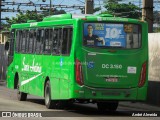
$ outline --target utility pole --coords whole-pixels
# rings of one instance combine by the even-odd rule
[[[50,4],[49,15],[51,15],[51,13],[52,9],[51,11],[52,5],[52,0],[50,0]]]
[[[146,20],[148,23],[148,32],[151,33],[153,32],[153,7],[154,9],[153,4],[153,0],[143,0],[142,16],[142,20]]]
[[[85,14],[93,14],[94,4],[94,0],[85,0]]]
[[[1,0],[0,1],[0,32],[1,30],[1,12],[2,10],[1,9],[1,4],[2,6],[1,1]]]
[[[5,20],[6,19],[2,19],[1,16],[2,8],[1,7],[5,5],[2,5],[2,1],[6,1],[4,0],[0,0],[0,32],[2,28],[1,20]]]

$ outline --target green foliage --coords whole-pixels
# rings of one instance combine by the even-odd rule
[[[17,17],[12,17],[11,19],[7,20],[7,22],[9,25],[19,23],[26,23],[28,19],[29,20],[32,20],[41,21],[43,17],[43,15],[42,14],[38,14],[35,12],[31,11],[27,11],[25,14],[21,12],[18,12],[20,13],[15,16]]]
[[[40,14],[34,11],[26,11],[26,13],[19,12],[16,16],[17,17],[8,18],[7,22],[6,20],[7,24],[3,24],[4,27],[5,25],[5,30],[9,30],[10,26],[13,24],[25,23],[29,20],[31,20],[42,21],[42,20],[44,17],[49,15],[49,11],[45,11]],[[54,9],[54,11],[51,11],[51,15],[56,14],[62,14],[67,13],[63,10],[60,10]]]
[[[104,7],[108,10],[101,13],[107,13],[115,15],[122,17],[132,18],[139,19],[141,16],[141,11],[140,13],[141,8],[139,8],[139,7],[135,5],[130,2],[128,4],[124,3],[121,3],[121,4],[117,2],[119,0],[108,0],[103,3],[105,3]]]
[[[67,13],[63,10],[59,10],[55,9],[53,12],[54,15],[60,14],[64,14]]]
[[[158,33],[160,32],[160,28],[155,28],[153,31],[153,32]]]
[[[52,15],[63,14],[67,13],[63,10],[52,9],[50,13]],[[42,12],[43,16],[49,16],[49,9],[48,11],[44,11]]]
[[[95,7],[93,11],[96,12],[101,10],[101,7],[96,7],[96,9]]]
[[[105,4],[112,3],[118,3],[119,0],[105,0],[104,2]]]
[[[1,22],[2,30],[4,31],[8,31],[8,26],[9,28],[8,24],[5,24],[4,22]]]

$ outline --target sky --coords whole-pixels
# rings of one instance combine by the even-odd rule
[[[52,0],[52,5],[77,5],[84,6],[84,1],[86,0]],[[46,0],[46,2],[42,2],[42,0],[5,0],[5,2],[13,2],[13,1],[17,3],[29,3],[27,2],[31,1],[36,4],[49,4],[50,2],[50,0]],[[2,12],[2,18],[15,16],[17,13],[15,12],[10,12],[12,13],[8,12]],[[67,12],[80,14],[81,12],[80,10],[72,9],[66,9]],[[36,8],[32,6],[33,7],[21,6],[20,9],[25,10],[33,10]],[[5,5],[7,6],[5,6],[1,8],[17,9],[17,6]],[[36,7],[37,10],[39,10],[39,7]]]
[[[77,5],[84,6],[85,4],[85,0],[52,0],[52,4],[55,5]],[[29,3],[27,2],[31,1],[36,4],[41,4],[41,3],[45,4],[49,4],[50,2],[50,0],[46,0],[46,2],[42,2],[42,0],[4,0],[7,2],[13,2],[13,1],[17,3]],[[131,2],[138,6],[140,6],[142,9],[142,0],[121,0],[123,1],[119,3],[122,3],[127,2],[125,3]],[[2,12],[2,18],[16,16],[17,12]],[[68,13],[81,14],[81,10],[71,9],[66,9],[64,10]],[[101,10],[104,10],[103,6],[103,0],[94,0],[95,7],[96,6],[101,6],[103,9]],[[154,0],[154,8],[155,6],[154,10],[159,10],[160,8],[160,0]],[[20,9],[25,10],[34,10],[35,8],[35,7],[20,6]],[[10,6],[6,6],[2,7],[3,8],[1,9],[6,8],[13,9],[11,8],[17,9],[17,6],[13,6],[9,5]],[[38,7],[35,9],[39,10],[39,7]]]

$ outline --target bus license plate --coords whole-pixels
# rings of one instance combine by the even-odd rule
[[[114,77],[110,77],[112,78],[106,78],[106,82],[118,82],[118,78]]]

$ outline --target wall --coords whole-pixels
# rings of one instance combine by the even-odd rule
[[[160,106],[160,33],[150,33],[148,34],[149,48],[149,83],[148,90],[147,103],[154,104]]]

